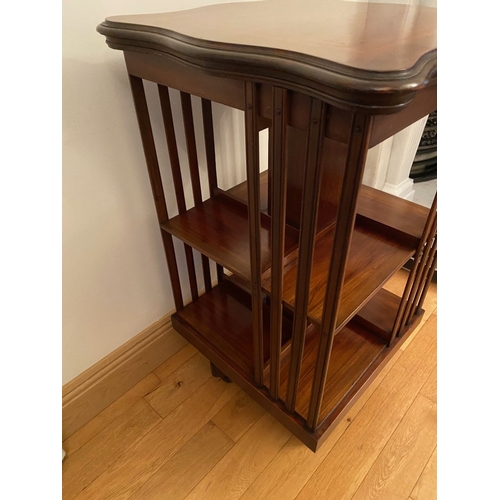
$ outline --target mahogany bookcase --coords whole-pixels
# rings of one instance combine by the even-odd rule
[[[225,4],[172,13],[110,17],[97,27],[110,47],[124,52],[176,307],[172,320],[174,328],[210,360],[213,374],[235,382],[309,447],[315,451],[422,318],[422,305],[436,264],[437,232],[436,198],[429,209],[361,184],[367,150],[436,109],[436,9],[403,5],[315,0],[270,0],[262,2]],[[246,181],[225,191],[218,186],[212,101],[245,111]],[[187,148],[190,183],[183,183],[169,89],[180,90],[183,126]],[[155,144],[142,80],[157,83],[166,142]],[[156,147],[167,148],[179,214],[169,218]],[[385,282],[412,257],[415,262],[401,298],[382,288]],[[191,299],[184,301],[172,237],[183,241]],[[192,97],[201,98],[205,152],[197,152]],[[259,131],[269,129],[269,169],[259,173]],[[209,196],[202,196],[200,175],[208,176]],[[202,269],[197,277],[193,249],[201,253]],[[188,209],[185,190],[192,189],[195,205]],[[216,262],[217,277],[211,275],[210,259]],[[200,154],[205,154],[206,169],[199,169]]]

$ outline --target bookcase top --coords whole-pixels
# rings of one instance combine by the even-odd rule
[[[266,1],[217,4],[194,9],[175,12],[108,17],[98,28],[112,48],[158,52],[172,55],[184,62],[227,74],[286,83],[289,79],[305,87],[329,86],[348,93],[358,92],[400,94],[408,93],[424,87],[435,78],[437,65],[436,36],[436,9],[427,7],[378,3],[367,3],[333,0],[268,0]]]

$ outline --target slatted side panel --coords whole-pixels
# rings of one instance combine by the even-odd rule
[[[192,108],[191,95],[185,92],[181,92],[181,102],[187,151],[193,194],[195,202],[195,206],[201,206],[203,202],[202,198],[200,174],[199,170],[198,157],[196,147],[195,133]],[[205,288],[208,291],[212,289],[209,260],[205,255],[201,255]]]
[[[413,319],[414,315],[419,313],[430,283],[436,265],[437,257],[437,195],[435,195],[423,233],[414,257],[414,264],[408,278],[394,324],[391,336],[390,343],[394,341],[395,337],[403,334],[405,328],[410,324]]]
[[[158,216],[160,224],[168,220],[167,210],[152,128],[142,79],[129,74],[144,149]],[[186,213],[186,189],[181,172],[178,141],[175,130],[169,89],[165,86],[157,84],[165,136],[168,152],[176,200],[179,214]],[[203,202],[198,154],[196,144],[195,129],[191,95],[181,91],[180,96],[191,186],[195,206],[200,206]],[[202,116],[209,189],[210,196],[212,196],[217,186],[214,134],[211,101],[202,99]],[[172,237],[167,231],[161,231],[167,257],[167,262],[171,279],[176,309],[180,310],[183,306],[182,291]],[[183,244],[192,301],[200,297],[193,249],[188,244]],[[212,283],[209,258],[201,254],[204,285],[206,291],[212,290]]]
[[[130,75],[130,83],[142,141],[145,157],[156,209],[159,224],[168,221],[168,213],[154,140],[149,114],[143,83],[141,78]],[[179,310],[183,308],[183,302],[182,293],[174,247],[171,235],[165,232],[160,230],[162,236],[170,277],[176,309]]]
[[[428,287],[435,269],[437,256],[437,229],[434,233],[434,237],[428,245],[430,249],[430,251],[425,263],[420,281],[414,298],[411,307],[406,323],[407,325],[411,323],[413,317],[421,312],[423,301],[425,298],[424,290]]]
[[[421,312],[425,298],[433,276],[435,271],[437,267],[437,234],[434,240],[434,246],[432,259],[426,276],[424,286],[421,293],[415,310],[415,314],[419,314]]]
[[[252,312],[253,326],[254,376],[256,385],[260,387],[263,383],[264,356],[263,351],[263,321],[261,275],[262,268],[261,262],[260,213],[260,193],[258,115],[258,95],[257,85],[252,82],[245,82],[245,131],[246,163],[248,198],[248,215],[250,242]]]
[[[320,339],[310,401],[307,423],[310,430],[315,431],[320,423],[319,418],[331,353],[336,331],[338,311],[353,228],[355,222],[357,197],[362,179],[373,121],[371,117],[364,115],[355,115],[352,126],[345,170],[343,178],[331,259],[327,281],[322,318],[320,328]]]
[[[285,234],[286,200],[286,181],[287,175],[285,155],[286,145],[286,132],[288,120],[288,108],[287,91],[277,87],[273,87],[273,95],[272,99],[273,115],[271,130],[270,165],[271,174],[270,185],[270,191],[274,204],[273,215],[271,221],[271,264],[272,268],[271,295],[270,362],[270,397],[278,401],[279,395],[281,360],[282,328],[282,321],[283,261]]]
[[[168,88],[158,84],[158,89],[165,132],[171,167],[172,175],[179,215],[186,212],[186,204],[177,144],[173,120],[170,98]],[[194,301],[198,298],[198,287],[194,262],[193,249],[188,245],[184,243],[184,249],[188,273],[191,295]]]
[[[215,142],[214,131],[212,107],[212,103],[209,99],[202,98],[202,113],[204,137],[208,176],[210,197],[213,197],[218,187],[216,167]],[[223,268],[220,264],[216,264],[218,283],[221,283],[223,279]]]
[[[326,104],[314,98],[311,103],[309,126],[307,140],[306,165],[304,172],[299,239],[299,247],[294,317],[292,331],[291,357],[286,400],[287,411],[294,412],[295,408],[305,341],[307,322],[307,314],[309,298],[310,280],[314,247],[319,201],[319,194],[321,175],[320,163],[319,159],[324,133],[326,110]]]

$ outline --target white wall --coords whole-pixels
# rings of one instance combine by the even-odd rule
[[[67,382],[174,308],[169,279],[145,165],[122,52],[108,49],[104,37],[96,33],[96,27],[106,16],[179,10],[221,2],[206,0],[145,0],[141,1],[113,0],[99,1],[63,0],[63,383]],[[240,114],[218,105],[214,111],[216,127],[241,132],[243,125]],[[242,164],[243,152],[240,146],[222,151],[218,143],[216,152],[229,164]],[[224,180],[232,183],[240,180],[241,172],[236,172]],[[165,181],[170,208],[173,198],[167,176]],[[182,279],[186,278],[181,255],[178,251]],[[153,86],[147,86],[148,97],[155,98]],[[165,164],[166,151],[159,149],[160,160]],[[155,113],[152,117],[154,124],[159,125],[160,117]],[[179,108],[174,96],[174,107]]]

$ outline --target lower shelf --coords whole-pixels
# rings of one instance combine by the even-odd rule
[[[254,369],[251,299],[250,295],[228,280],[216,286],[209,292],[202,295],[173,316],[174,327],[179,323],[193,330],[202,342],[230,364],[245,377],[253,381]],[[263,307],[264,345],[264,354],[265,360],[269,360],[269,338],[270,310],[264,303]],[[283,323],[283,342],[286,343],[291,337],[292,323],[285,317]]]
[[[371,365],[386,348],[386,343],[356,323],[348,323],[335,337],[330,359],[322,406],[319,419],[321,423],[331,412],[335,410],[355,384]],[[319,334],[317,326],[311,325],[307,332],[300,375],[296,406],[296,411],[302,418],[307,419],[319,344]],[[290,365],[290,349],[283,354],[280,381],[280,399],[285,401]]]
[[[176,313],[172,320],[174,328],[206,356],[221,370],[290,430],[309,447],[315,451],[362,392],[369,382],[389,359],[403,337],[388,348],[385,337],[379,333],[395,317],[397,297],[384,290],[379,291],[355,318],[337,333],[333,345],[321,411],[319,427],[314,434],[307,429],[306,423],[319,339],[317,327],[312,324],[308,328],[297,397],[296,412],[291,415],[285,409],[283,401],[286,396],[286,389],[288,380],[291,330],[292,324],[289,318],[283,317],[282,366],[280,380],[280,402],[273,402],[269,396],[266,387],[260,388],[254,386],[252,320],[250,295],[229,281],[224,281]],[[264,354],[267,367],[269,355],[269,309],[264,304]],[[373,314],[374,304],[382,307],[384,311],[382,325],[378,325],[380,318]],[[268,370],[265,368],[265,385]],[[405,333],[410,332],[418,321]]]

